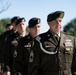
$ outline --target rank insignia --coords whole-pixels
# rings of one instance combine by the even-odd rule
[[[40,21],[40,17],[37,22],[39,25]]]
[[[64,14],[65,13],[61,13],[59,17],[62,18],[63,18]]]
[[[31,50],[29,60],[29,62],[33,62],[34,55],[33,50]]]
[[[24,18],[22,21],[23,22],[25,22]]]
[[[14,54],[14,58],[17,57],[17,51],[15,49]]]

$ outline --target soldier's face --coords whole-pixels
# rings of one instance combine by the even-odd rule
[[[5,29],[8,30],[12,30],[13,28],[13,26],[11,24],[10,26]]]
[[[37,24],[37,25],[31,28],[30,29],[30,33],[32,37],[35,37],[40,34],[40,24]]]
[[[18,24],[17,27],[19,33],[24,33],[26,29],[26,23],[24,22],[22,22]]]
[[[62,19],[60,18],[58,18],[52,21],[53,22],[48,22],[49,28],[50,26],[50,32],[51,30],[54,34],[58,34],[60,31],[62,27]]]

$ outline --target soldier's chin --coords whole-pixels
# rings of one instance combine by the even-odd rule
[[[57,32],[60,32],[60,29],[56,29]]]
[[[60,30],[58,30],[57,29],[56,34],[59,34]]]

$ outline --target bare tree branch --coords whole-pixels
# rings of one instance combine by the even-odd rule
[[[1,13],[5,11],[10,7],[11,3],[6,2],[5,6],[4,4],[3,6],[3,0],[0,0],[0,4],[1,8],[0,13]]]

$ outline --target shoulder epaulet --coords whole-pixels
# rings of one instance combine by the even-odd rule
[[[72,33],[64,32],[62,32],[66,35],[74,36]]]
[[[63,32],[63,34],[73,37],[76,37],[71,33]]]
[[[35,39],[38,41],[42,40],[41,39],[40,35],[39,37],[38,35]]]

